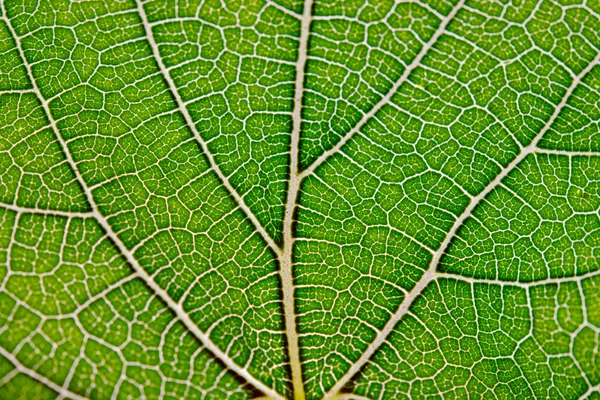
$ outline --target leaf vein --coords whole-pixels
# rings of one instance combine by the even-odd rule
[[[239,194],[233,187],[223,172],[222,172],[197,129],[169,73],[159,54],[158,46],[155,40],[143,6],[141,0],[137,0],[138,10],[145,31],[146,37],[151,48],[156,62],[165,82],[166,83],[179,111],[183,116],[188,127],[193,134],[209,163],[219,179],[235,201],[238,206],[252,223],[265,241],[271,248],[275,254],[280,254],[280,249],[263,227]]]
[[[33,85],[33,89],[37,96],[46,114],[53,131],[65,157],[68,161],[79,183],[92,210],[93,215],[105,232],[128,262],[132,268],[152,291],[163,301],[164,301],[175,315],[200,342],[230,369],[234,371],[258,389],[275,398],[282,399],[280,395],[250,374],[246,369],[239,366],[225,353],[213,343],[211,339],[199,329],[179,304],[174,301],[163,288],[158,285],[148,274],[112,229],[106,218],[100,213],[90,190],[87,186],[67,146],[58,129],[56,122],[53,118],[47,101],[42,95],[37,83],[32,73],[31,68],[24,55],[21,42],[8,18],[1,17],[7,21],[8,28],[16,43],[19,56]],[[4,3],[2,3],[2,12],[6,15]]]
[[[489,183],[484,190],[472,199],[470,203],[451,228],[432,260],[428,269],[421,279],[404,300],[397,311],[362,355],[323,398],[329,399],[340,391],[351,378],[361,370],[375,352],[385,341],[400,320],[408,311],[414,300],[420,295],[430,282],[436,279],[439,274],[436,269],[455,235],[466,219],[470,216],[481,200],[485,198],[523,159],[537,150],[537,144],[554,122],[572,94],[583,78],[594,66],[600,62],[600,52],[595,58],[574,80],[551,116],[529,145],[521,149],[520,154],[500,172],[494,180]]]
[[[421,63],[423,59],[445,31],[447,26],[454,18],[465,2],[465,0],[460,0],[457,4],[447,16],[441,21],[439,26],[434,34],[422,49],[410,65],[408,65],[401,76],[394,85],[382,99],[367,113],[360,120],[334,147],[320,155],[312,164],[302,171],[300,175],[301,179],[311,174],[332,155],[338,152],[350,139],[358,131],[382,108],[391,101],[391,99],[398,90],[408,79],[411,74]]]

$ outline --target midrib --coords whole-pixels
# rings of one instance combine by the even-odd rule
[[[293,268],[293,247],[294,243],[293,220],[301,179],[298,169],[299,146],[302,118],[302,101],[304,89],[305,66],[307,61],[308,41],[312,16],[312,0],[305,0],[303,12],[301,19],[301,29],[299,41],[298,56],[296,64],[296,74],[292,120],[292,125],[290,157],[289,184],[284,218],[283,233],[283,251],[279,254],[280,270],[282,285],[283,303],[288,354],[290,366],[294,399],[299,400],[304,400],[306,396],[304,386],[300,356],[298,331],[296,325],[296,317],[294,297]]]
[[[392,96],[443,32],[447,24],[454,16],[465,0],[459,2],[424,49],[386,96],[334,148],[325,153],[305,171],[299,171],[298,167],[305,71],[312,14],[312,0],[304,1],[299,42],[292,116],[289,180],[284,219],[282,248],[278,247],[269,236],[221,171],[202,140],[161,59],[142,5],[138,0],[138,9],[157,63],[176,101],[178,110],[183,114],[187,124],[198,140],[217,175],[267,243],[278,257],[281,277],[285,331],[294,399],[302,400],[306,398],[303,379],[296,317],[293,276],[293,249],[294,243],[293,218],[302,179],[313,173],[315,169],[341,148]],[[537,143],[552,124],[581,80],[599,61],[600,54],[576,78],[546,124],[530,144],[478,195],[473,200],[456,221],[433,258],[428,270],[400,306],[398,310],[363,354],[324,397],[328,398],[337,397],[339,391],[366,363],[385,340],[396,324],[409,309],[413,301],[431,281],[437,278],[436,268],[458,229],[471,214],[480,201],[499,184],[501,180],[528,155],[537,151]],[[176,303],[160,288],[137,262],[129,250],[124,246],[94,203],[90,190],[86,186],[51,116],[48,104],[41,95],[20,46],[20,42],[8,20],[9,28],[15,39],[21,57],[39,98],[66,156],[94,211],[82,215],[95,217],[131,264],[136,272],[156,294],[165,301],[189,330],[210,350],[230,368],[239,374],[255,387],[273,398],[280,398],[280,395],[249,374],[245,368],[235,365],[229,357],[219,349],[197,327]],[[551,153],[563,154],[568,152],[544,151]]]

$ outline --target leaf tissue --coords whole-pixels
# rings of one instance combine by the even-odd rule
[[[600,2],[587,0],[0,0],[0,399],[356,399],[600,399]]]

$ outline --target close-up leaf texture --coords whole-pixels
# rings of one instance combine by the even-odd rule
[[[339,399],[600,399],[600,1],[589,0],[0,0],[0,399]]]

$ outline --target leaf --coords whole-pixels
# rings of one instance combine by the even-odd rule
[[[118,1],[0,0],[0,395],[1,399],[232,398],[358,399],[409,398],[600,398],[600,35],[600,9],[595,2],[541,0],[537,2],[308,0],[221,1],[129,0]]]

